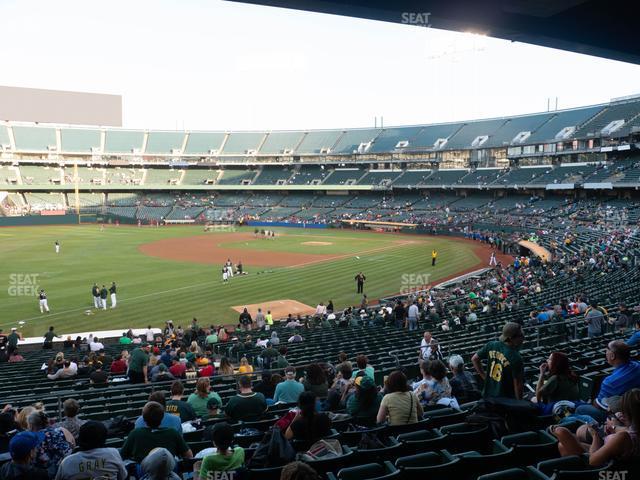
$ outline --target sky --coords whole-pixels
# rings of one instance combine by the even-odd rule
[[[0,85],[120,94],[123,98],[123,126],[131,128],[209,130],[258,130],[370,127],[383,116],[384,126],[444,122],[546,111],[549,97],[553,108],[568,108],[607,102],[612,98],[640,93],[640,66],[469,34],[321,14],[211,0],[0,0],[2,27]]]

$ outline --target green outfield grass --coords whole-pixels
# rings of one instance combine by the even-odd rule
[[[316,231],[296,229],[276,229],[278,236],[275,240],[251,240],[244,242],[225,242],[225,233],[206,234],[220,237],[220,243],[229,247],[258,250],[268,256],[271,251],[340,255],[340,258],[301,267],[254,267],[248,263],[244,265],[249,275],[235,278],[228,284],[222,284],[218,266],[148,257],[137,249],[142,244],[166,238],[177,238],[203,234],[201,227],[183,226],[157,228],[109,227],[102,231],[95,225],[0,228],[0,326],[6,330],[24,320],[23,333],[27,336],[41,335],[49,325],[55,325],[58,332],[92,331],[159,325],[170,319],[185,326],[195,316],[203,323],[234,323],[238,314],[230,306],[264,302],[267,309],[269,300],[292,299],[314,306],[320,301],[333,300],[337,308],[360,303],[353,277],[361,269],[367,277],[365,293],[373,300],[400,291],[410,275],[430,274],[432,282],[469,268],[479,261],[470,246],[450,239],[336,230]],[[94,282],[109,285],[113,280],[118,284],[118,308],[86,315],[85,310],[92,308],[91,287]],[[31,281],[47,291],[51,313],[40,315],[36,296],[30,294]],[[432,247],[439,251],[438,265],[432,269],[430,255]],[[328,242],[332,245],[318,246],[302,245],[310,241]],[[54,243],[57,239],[61,244],[61,254],[55,255]],[[412,240],[410,244],[398,245],[397,240]],[[243,232],[253,232],[253,228],[245,228]]]

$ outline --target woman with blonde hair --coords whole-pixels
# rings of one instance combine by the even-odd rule
[[[233,367],[228,359],[229,358],[223,357],[220,362],[220,366],[217,370],[218,375],[233,375],[234,371]]]
[[[229,340],[229,335],[226,331],[225,327],[220,327],[220,328],[218,331],[218,338],[220,342],[225,342]]]
[[[24,431],[28,429],[28,418],[32,413],[36,412],[36,408],[32,406],[27,406],[22,408],[18,414],[16,422],[20,429]]]
[[[195,392],[190,395],[186,402],[192,406],[197,416],[204,419],[207,419],[209,415],[209,411],[207,407],[207,404],[210,399],[216,399],[221,406],[223,404],[219,395],[211,390],[210,380],[209,377],[202,377],[197,380]]]
[[[246,357],[242,357],[240,361],[240,365],[238,371],[238,373],[242,374],[253,373],[253,366],[249,364],[248,360]]]

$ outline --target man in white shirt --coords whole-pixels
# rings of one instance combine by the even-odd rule
[[[51,374],[47,375],[47,379],[54,380],[75,377],[77,374],[77,370],[78,368],[75,362],[66,361],[63,368],[58,370],[55,374]]]
[[[97,337],[94,337],[92,342],[90,345],[90,351],[93,352],[97,352],[101,350],[104,350],[104,346],[99,340]]]
[[[426,331],[424,333],[420,348],[420,353],[422,358],[427,359],[431,356],[431,342],[433,338],[431,332]]]
[[[154,339],[154,333],[150,325],[149,324],[147,331],[145,332],[146,340],[149,343],[153,343]]]
[[[326,307],[322,302],[317,305],[315,315],[321,317],[323,317],[326,313]]]

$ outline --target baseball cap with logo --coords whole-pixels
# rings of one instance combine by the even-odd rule
[[[44,439],[44,435],[40,433],[30,432],[25,431],[17,434],[12,438],[9,444],[9,450],[12,458],[18,460],[23,459],[35,448],[41,444]]]
[[[363,376],[357,377],[355,380],[355,384],[364,390],[367,390],[375,387],[373,380],[369,377],[365,375]]]

